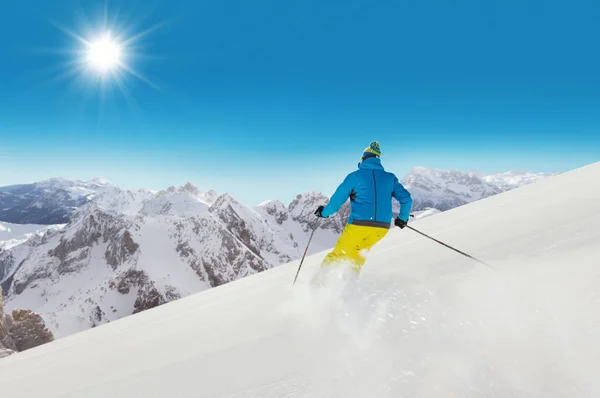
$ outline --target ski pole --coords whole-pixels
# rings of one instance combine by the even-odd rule
[[[310,243],[315,232],[318,227],[319,223],[319,220],[317,220],[310,236],[306,247],[300,263],[295,277],[294,280],[293,285],[295,285],[298,276],[305,257],[307,253]]]
[[[442,245],[463,255],[474,260],[491,268],[496,270],[498,269],[494,267],[470,255],[459,250],[428,235],[408,225],[406,225],[406,227],[432,240]]]

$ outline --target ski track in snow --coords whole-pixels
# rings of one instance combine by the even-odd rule
[[[299,262],[295,261],[45,345],[0,361],[0,384],[8,397],[84,397],[291,397],[561,397],[600,396],[600,382],[597,371],[600,347],[597,343],[600,320],[600,185],[591,183],[600,177],[600,163],[413,222],[413,226],[494,265],[499,271],[480,265],[407,229],[391,231],[371,252],[359,283],[343,288],[343,274],[330,273],[328,289],[308,286],[325,252],[306,257],[297,286],[291,287]],[[569,212],[556,211],[568,205]]]

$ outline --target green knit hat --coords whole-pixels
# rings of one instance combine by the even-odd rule
[[[379,143],[376,141],[372,141],[368,147],[364,149],[362,157],[372,156],[374,155],[378,157],[381,157],[381,152]]]

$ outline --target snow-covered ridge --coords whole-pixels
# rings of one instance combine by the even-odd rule
[[[0,187],[0,220],[18,224],[60,224],[68,222],[80,208],[91,203],[95,206],[116,213],[122,213],[134,216],[141,212],[147,215],[169,214],[183,216],[203,213],[217,200],[219,194],[212,190],[203,191],[189,182],[180,187],[172,186],[160,191],[123,189],[102,178],[96,178],[90,181],[73,181],[62,178],[54,178],[35,183]],[[555,173],[533,173],[517,171],[501,172],[490,174],[475,170],[468,172],[436,170],[423,167],[415,167],[402,180],[415,199],[413,210],[418,211],[433,208],[443,211],[480,199],[546,178]],[[320,200],[326,199],[322,193],[308,192],[304,197],[316,197]],[[310,210],[295,210],[306,212],[301,217],[306,218]],[[257,207],[269,206],[269,200]],[[332,187],[328,195],[336,188]]]
[[[22,243],[23,243],[35,235],[42,236],[47,231],[53,229],[58,229],[63,228],[66,224],[52,225],[19,224],[13,224],[4,222],[0,222],[0,250],[9,249]]]
[[[147,212],[155,214],[163,212],[184,213],[188,211],[198,212],[195,205],[199,204],[205,211],[216,199],[218,195],[215,191],[202,192],[192,184],[188,183],[181,187],[170,187],[165,190],[157,192],[143,189],[123,189],[102,178],[95,178],[90,181],[74,181],[63,178],[53,178],[31,184],[25,184],[0,187],[0,221],[4,221],[19,224],[57,224],[68,223],[79,209],[89,204],[116,213],[123,213],[131,215],[137,214],[145,207]]]
[[[538,172],[536,173],[524,171],[517,171],[499,172],[492,174],[488,174],[478,171],[473,172],[479,176],[482,180],[503,190],[504,191],[510,190],[525,185],[533,183],[545,178],[559,174],[560,173],[548,173]]]
[[[433,169],[422,167],[414,167],[401,181],[406,188],[410,191],[413,197],[413,210],[418,211],[433,208],[444,211],[516,188],[521,186],[530,184],[556,174],[550,173],[532,173],[516,171],[511,171],[503,173],[487,174],[480,171],[463,172],[459,171]]]
[[[30,184],[24,184],[0,187],[0,220],[20,224],[59,224],[68,222],[75,210],[81,207],[100,194],[113,191],[116,187],[103,179],[97,178],[89,182],[68,180],[63,178],[54,178]]]

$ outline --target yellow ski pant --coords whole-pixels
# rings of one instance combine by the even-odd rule
[[[347,224],[344,229],[333,250],[327,255],[323,261],[322,265],[328,265],[340,262],[345,262],[350,264],[356,272],[360,272],[366,260],[366,256],[370,249],[386,235],[389,229],[375,227]]]

